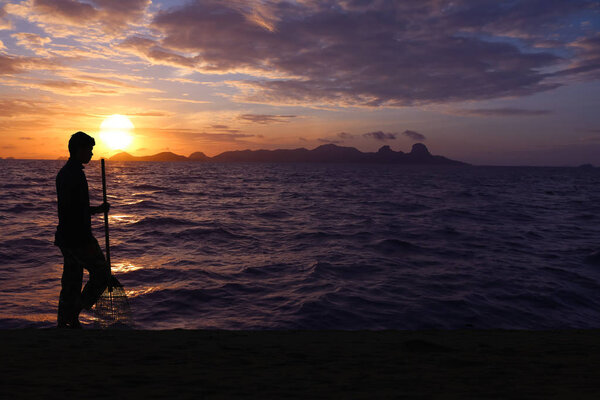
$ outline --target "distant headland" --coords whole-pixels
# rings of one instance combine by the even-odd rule
[[[188,157],[169,152],[164,152],[149,156],[136,157],[124,152],[111,156],[110,161],[139,161],[172,162],[190,161],[201,162],[264,162],[285,163],[289,162],[308,163],[376,163],[418,165],[469,165],[469,164],[437,155],[432,155],[423,143],[415,143],[410,152],[394,151],[388,146],[382,146],[376,153],[362,152],[355,148],[338,146],[334,144],[322,145],[312,150],[308,150],[304,148],[292,149],[227,151],[210,158],[201,152],[194,152]]]

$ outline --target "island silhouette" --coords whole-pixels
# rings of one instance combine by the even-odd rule
[[[415,143],[410,152],[394,151],[387,145],[383,146],[376,152],[362,152],[353,147],[345,147],[332,144],[326,144],[310,150],[304,148],[292,149],[260,150],[245,150],[227,151],[212,157],[207,156],[201,152],[194,152],[188,157],[169,152],[163,152],[148,156],[135,156],[122,152],[110,157],[110,161],[142,161],[175,162],[184,161],[229,163],[230,162],[261,162],[288,163],[292,162],[303,163],[376,163],[418,165],[453,165],[457,166],[469,164],[437,155],[432,155],[423,143]]]

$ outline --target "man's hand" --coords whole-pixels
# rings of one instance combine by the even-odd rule
[[[108,213],[110,209],[110,204],[108,202],[104,202],[98,207],[99,211],[97,212],[102,213],[106,212]]]
[[[91,209],[90,211],[92,215],[93,214],[108,212],[110,208],[110,204],[107,202],[105,202],[101,205],[97,207],[90,207]]]

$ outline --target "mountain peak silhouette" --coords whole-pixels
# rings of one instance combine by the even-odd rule
[[[390,147],[389,145],[384,145],[376,152],[379,154],[390,154],[395,153]]]
[[[429,151],[425,145],[421,143],[415,143],[412,147],[410,154],[418,156],[429,156],[431,155]]]
[[[192,161],[208,161],[211,159],[202,152],[194,152],[187,158]]]
[[[431,155],[426,146],[421,143],[414,144],[410,153],[405,153],[401,151],[394,151],[387,145],[382,146],[376,153],[364,153],[353,147],[345,147],[331,143],[321,145],[310,151],[304,148],[290,149],[262,150],[239,150],[223,152],[211,158],[200,152],[195,152],[186,157],[169,152],[164,152],[150,156],[136,157],[124,152],[117,154],[109,159],[116,161],[184,161],[207,162],[259,162],[282,163],[296,162],[301,163],[369,163],[439,165],[467,165],[467,164],[440,156]]]
[[[139,157],[133,156],[125,152],[122,152],[110,157],[110,160],[119,161],[159,161],[163,162],[184,161],[188,161],[188,158],[171,152],[163,152],[153,155],[149,156],[145,156]]]

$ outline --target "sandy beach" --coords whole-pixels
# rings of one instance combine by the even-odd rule
[[[510,398],[598,398],[600,394],[600,330],[540,331],[203,331],[183,330],[161,331],[77,331],[49,329],[45,330],[0,330],[0,373],[2,398],[180,398],[185,397],[212,398],[479,398],[505,399]]]

